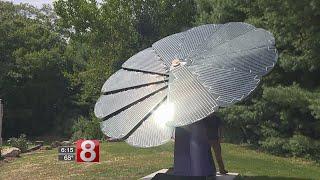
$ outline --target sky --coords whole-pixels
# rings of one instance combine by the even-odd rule
[[[15,3],[13,4],[27,3],[35,6],[39,8],[41,8],[43,4],[48,4],[52,5],[52,2],[55,0],[3,0],[5,1],[9,1]]]

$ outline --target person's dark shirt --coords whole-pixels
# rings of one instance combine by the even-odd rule
[[[204,120],[206,124],[207,129],[208,139],[213,140],[218,139],[219,137],[219,129],[222,125],[222,122],[220,118],[214,114],[213,114],[209,116],[204,119]]]

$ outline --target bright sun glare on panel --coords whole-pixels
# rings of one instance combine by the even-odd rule
[[[168,102],[164,102],[166,103],[161,104],[154,113],[155,122],[161,127],[164,127],[166,123],[173,120],[175,108],[173,103]]]

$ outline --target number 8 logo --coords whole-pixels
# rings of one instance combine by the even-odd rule
[[[99,162],[99,141],[95,140],[78,140],[77,143],[77,162]]]
[[[93,161],[96,157],[96,155],[95,151],[93,151],[95,147],[95,145],[92,141],[88,140],[86,140],[81,143],[81,147],[82,151],[81,150],[80,156],[83,161],[89,162]],[[90,153],[90,157],[88,159],[85,155],[86,153]],[[88,148],[87,148],[86,144],[87,146],[89,143],[90,147]]]

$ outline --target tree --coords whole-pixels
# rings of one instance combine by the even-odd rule
[[[101,87],[111,74],[120,68],[122,63],[137,52],[150,46],[156,41],[167,35],[183,30],[191,26],[194,19],[195,11],[195,3],[191,0],[184,1],[178,0],[171,1],[167,0],[156,1],[132,0],[106,0],[99,4],[94,0],[67,1],[59,0],[54,3],[55,10],[59,16],[58,23],[62,29],[67,29],[66,37],[70,39],[66,53],[67,58],[74,62],[77,70],[67,75],[72,83],[72,89],[76,91],[75,99],[77,104],[81,106],[81,112],[78,119],[79,123],[74,125],[77,127],[84,122],[83,119],[92,120],[92,122],[97,122],[90,114],[93,109],[96,101],[100,94]],[[79,132],[75,130],[75,135]]]
[[[31,6],[23,4],[18,6],[7,2],[0,2],[0,33],[2,38],[0,40],[0,97],[5,100],[6,106],[6,114],[4,122],[4,133],[5,137],[16,135],[22,133],[26,133],[32,136],[42,135],[52,130],[58,117],[62,118],[66,118],[67,114],[65,108],[69,107],[70,99],[69,82],[64,73],[72,70],[72,66],[66,61],[63,54],[67,44],[63,38],[54,27],[54,14],[51,8],[45,7],[42,11]]]
[[[54,3],[55,9],[60,18],[59,23],[61,28],[69,29],[70,46],[73,46],[74,51],[79,51],[78,47],[85,48],[80,50],[86,52],[85,57],[81,58],[83,63],[82,69],[72,75],[74,84],[80,88],[78,101],[82,104],[87,104],[88,109],[93,109],[94,104],[100,93],[100,89],[105,80],[114,72],[119,69],[122,63],[140,50],[149,47],[152,43],[161,38],[172,33],[179,32],[187,27],[191,26],[195,13],[195,7],[193,1],[182,1],[178,0],[170,1],[146,1],[140,0],[136,1],[130,0],[111,0],[103,1],[100,5],[94,0],[87,1],[83,0],[79,1],[67,1],[59,0]],[[88,116],[90,112],[87,112],[84,116]],[[75,52],[71,54],[79,54]]]
[[[237,129],[241,133],[242,141],[258,145],[271,145],[270,137],[289,139],[293,138],[293,140],[283,142],[303,141],[304,138],[299,138],[297,135],[310,138],[314,140],[320,138],[319,101],[320,79],[319,81],[320,71],[319,55],[320,47],[320,26],[319,22],[320,14],[320,5],[319,1],[313,0],[291,1],[287,0],[281,1],[273,1],[253,0],[247,1],[197,0],[197,15],[196,24],[209,23],[224,23],[230,21],[243,21],[268,30],[275,36],[277,49],[279,54],[278,62],[275,68],[268,76],[264,78],[261,86],[251,99],[234,107],[220,110],[230,128]]]

